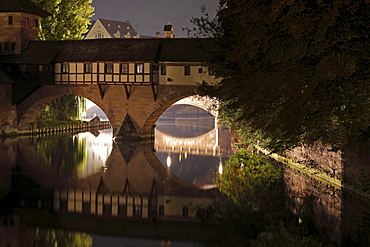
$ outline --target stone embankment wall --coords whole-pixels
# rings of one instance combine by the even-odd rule
[[[343,202],[342,197],[342,192],[335,188],[319,181],[306,174],[300,172],[287,166],[284,168],[283,177],[285,184],[286,193],[288,197],[287,204],[288,208],[296,215],[300,217],[305,222],[311,222],[318,230],[326,229],[328,236],[330,240],[339,244],[341,241],[341,211]]]
[[[329,144],[324,144],[320,142],[317,142],[311,145],[306,145],[285,151],[284,155],[288,158],[312,168],[322,171],[334,178],[341,180],[342,184],[349,186],[357,191],[361,191],[370,194],[370,140],[366,143],[349,149],[337,150],[333,150]]]
[[[366,144],[359,145],[352,149],[348,149],[344,150],[342,155],[343,163],[343,182],[363,192],[366,192],[369,196],[370,192],[370,140]]]
[[[331,145],[320,142],[317,142],[311,145],[302,145],[304,146],[293,148],[295,149],[285,151],[284,156],[304,165],[309,168],[313,168],[324,172],[334,178],[341,180],[343,179],[343,169],[344,161],[342,157],[344,153],[340,150],[333,150]]]

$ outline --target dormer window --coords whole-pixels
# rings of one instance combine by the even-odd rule
[[[129,25],[128,27],[127,25],[127,29],[130,29]]]
[[[97,33],[95,37],[96,39],[100,39],[104,38],[104,35],[101,33]]]
[[[121,28],[121,26],[119,25],[117,25],[117,28]]]
[[[14,24],[14,20],[13,16],[8,16],[8,23],[9,25],[13,25]]]
[[[111,26],[108,22],[107,26]]]
[[[118,29],[116,33],[114,33],[115,38],[120,38],[121,36],[120,32]]]

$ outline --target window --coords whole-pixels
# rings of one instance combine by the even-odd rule
[[[198,73],[203,73],[203,69],[202,68],[198,68]]]
[[[141,206],[139,205],[135,205],[135,209],[134,214],[136,216],[141,216]]]
[[[38,65],[38,70],[39,72],[43,72],[44,70],[44,66],[42,65]]]
[[[67,210],[68,208],[68,201],[63,199],[61,200],[60,201],[60,209],[63,210]]]
[[[35,19],[35,27],[39,27],[39,19]]]
[[[97,33],[95,36],[96,39],[100,39],[104,38],[104,35],[101,33]]]
[[[62,73],[68,73],[69,72],[68,68],[68,64],[66,63],[64,64],[62,64]]]
[[[91,206],[90,202],[84,201],[83,200],[82,208],[82,212],[89,213],[90,211]]]
[[[121,73],[123,74],[127,74],[128,72],[128,64],[124,63],[122,64],[121,65]]]
[[[11,42],[11,50],[16,50],[16,42]]]
[[[164,206],[163,205],[159,205],[159,215],[163,216],[164,214]]]
[[[190,66],[184,66],[184,75],[190,75]]]
[[[183,216],[188,217],[188,207],[183,207]]]
[[[10,43],[8,42],[4,42],[4,50],[10,50]]]
[[[85,64],[84,65],[84,72],[87,73],[92,73],[92,64],[91,63],[87,63]]]
[[[111,215],[112,211],[111,210],[111,205],[108,203],[104,203],[103,206],[103,214],[107,215]]]
[[[14,20],[13,16],[8,16],[8,23],[9,25],[13,25],[14,24]]]
[[[136,64],[136,73],[138,74],[142,74],[143,72],[143,64]]]
[[[28,26],[29,26],[29,17],[25,17],[25,25]]]
[[[166,75],[166,66],[161,66],[161,75]]]
[[[127,210],[126,205],[121,205],[120,203],[118,210],[119,215],[124,216],[128,215],[127,214]]]
[[[113,73],[113,64],[112,63],[109,63],[105,64],[105,73]]]
[[[214,75],[214,72],[210,69],[208,69],[209,76],[210,75]]]
[[[2,42],[0,42],[0,52],[2,49]]]

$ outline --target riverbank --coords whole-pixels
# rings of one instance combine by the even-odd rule
[[[324,172],[318,169],[315,169],[311,167],[308,167],[300,163],[294,161],[290,159],[275,153],[272,153],[262,148],[257,145],[253,146],[259,151],[281,163],[301,172],[313,178],[340,190],[347,190],[359,195],[370,199],[370,194],[361,190],[357,189],[349,184],[345,184],[342,180],[335,178]]]
[[[111,128],[111,125],[109,121],[92,121],[88,122],[84,122],[72,124],[63,125],[59,126],[54,126],[39,128],[35,128],[31,127],[27,130],[23,131],[18,131],[4,134],[0,134],[0,138],[17,137],[15,136],[34,135],[41,136],[59,134],[67,133],[71,133],[87,131],[99,129],[106,129]]]

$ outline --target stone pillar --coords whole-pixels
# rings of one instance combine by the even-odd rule
[[[12,85],[10,84],[0,84],[0,135],[9,134],[13,133],[17,131],[17,120],[16,107],[12,105]]]

